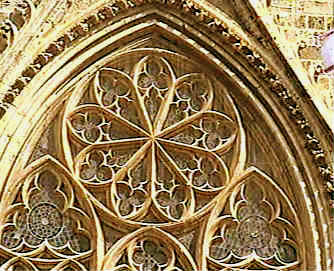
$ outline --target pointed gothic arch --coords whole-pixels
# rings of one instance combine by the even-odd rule
[[[1,191],[1,252],[6,268],[11,264],[33,265],[38,270],[43,268],[83,270],[145,270],[150,267],[154,270],[225,270],[268,269],[272,270],[323,269],[329,267],[331,232],[322,224],[329,225],[329,211],[317,168],[325,158],[315,158],[317,167],[305,150],[302,136],[297,131],[302,125],[307,126],[310,113],[301,111],[292,94],[293,88],[286,89],[279,79],[279,72],[265,63],[265,57],[253,52],[254,44],[233,22],[221,15],[214,18],[209,7],[176,2],[131,4],[127,2],[101,7],[77,19],[78,24],[62,30],[56,38],[28,69],[41,65],[41,71],[33,75],[15,99],[17,110],[6,112],[3,122],[14,116],[21,120],[11,126],[15,140],[9,144],[1,159],[5,165]],[[43,219],[47,211],[55,221]],[[5,261],[15,256],[22,260]],[[27,105],[27,99],[34,101]]]

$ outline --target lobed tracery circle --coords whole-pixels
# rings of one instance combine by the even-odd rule
[[[79,155],[68,158],[74,162],[78,179],[89,189],[99,189],[98,187],[108,187],[107,196],[108,200],[104,205],[115,212],[118,217],[128,222],[141,223],[144,216],[154,212],[155,218],[146,222],[159,223],[180,222],[205,212],[212,201],[207,199],[209,194],[214,198],[223,190],[230,179],[232,173],[223,156],[229,151],[238,161],[237,142],[239,123],[233,102],[227,98],[227,93],[220,88],[220,83],[206,74],[199,65],[184,56],[166,51],[156,51],[149,49],[131,51],[117,56],[110,62],[101,66],[89,83],[91,87],[81,90],[90,100],[69,110],[66,121],[69,131],[69,139],[77,142],[80,149]],[[226,95],[220,102],[213,102],[215,95]],[[137,168],[142,168],[139,176],[131,174]]]
[[[63,225],[63,221],[61,213],[55,205],[48,203],[40,203],[32,209],[28,216],[28,226],[32,234],[38,238],[43,239],[47,238],[51,238],[55,236],[60,232]]]

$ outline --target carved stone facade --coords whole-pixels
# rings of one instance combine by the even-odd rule
[[[322,38],[324,34],[334,28],[334,0],[319,1],[315,0],[298,0],[294,1],[286,0],[273,0],[271,1],[256,1],[254,5],[258,11],[261,17],[265,18],[265,24],[298,76],[311,96],[318,109],[322,114],[333,131],[334,127],[334,78],[333,73],[327,73],[321,55]]]
[[[15,2],[3,1],[4,25],[2,39],[1,72],[3,76],[0,130],[1,195],[0,208],[0,269],[7,270],[157,271],[238,270],[333,270],[333,220],[334,180],[331,161],[332,144],[327,126],[296,77],[291,74],[275,44],[269,40],[270,34],[255,23],[244,29],[231,15],[231,8],[240,8],[240,21],[246,21],[255,14],[250,3],[235,1],[230,5],[191,0],[149,1],[34,1],[22,0]],[[23,20],[18,28],[16,15],[19,11]]]

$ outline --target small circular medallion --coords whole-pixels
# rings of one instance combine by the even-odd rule
[[[29,214],[28,221],[28,225],[30,230],[33,235],[39,238],[44,239],[53,237],[59,233],[63,225],[62,216],[60,212],[57,207],[52,204],[48,203],[41,203],[34,207]]]

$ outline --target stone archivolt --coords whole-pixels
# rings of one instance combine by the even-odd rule
[[[4,1],[0,5],[0,53],[2,53],[9,47],[14,43],[14,40],[23,26],[28,23],[31,17],[31,13],[34,11],[35,7],[34,3],[29,0],[22,0],[18,1]]]
[[[5,186],[12,192],[2,194],[0,245],[0,267],[6,270],[155,270],[160,271],[205,270],[294,270],[302,268],[312,261],[307,259],[306,242],[302,236],[301,218],[296,211],[302,209],[293,202],[289,184],[283,183],[287,176],[281,176],[279,166],[269,153],[273,151],[253,153],[255,142],[262,141],[249,136],[254,126],[262,128],[261,124],[252,125],[244,121],[254,112],[234,97],[233,89],[224,85],[224,80],[213,76],[210,65],[202,65],[184,52],[155,38],[160,32],[148,33],[153,42],[146,46],[136,44],[105,57],[109,60],[94,63],[94,69],[75,76],[77,81],[66,93],[66,100],[46,129],[31,152],[30,161]],[[217,30],[232,47],[250,63],[259,76],[277,96],[305,137],[306,145],[323,174],[329,188],[332,176],[319,142],[313,133],[305,116],[291,94],[257,54],[243,41],[223,24],[216,21],[189,1],[179,2],[169,1],[169,5],[179,7],[200,17],[202,23]],[[30,65],[22,78],[17,80],[10,95],[14,94],[5,104],[12,104],[15,98],[42,69],[64,51],[96,28],[102,28],[108,20],[122,11],[145,3],[128,1],[108,5],[73,28],[55,42]],[[265,146],[277,142],[261,142]],[[277,146],[277,153],[286,146]],[[141,39],[137,44],[146,44]],[[250,162],[251,155],[257,158]]]

